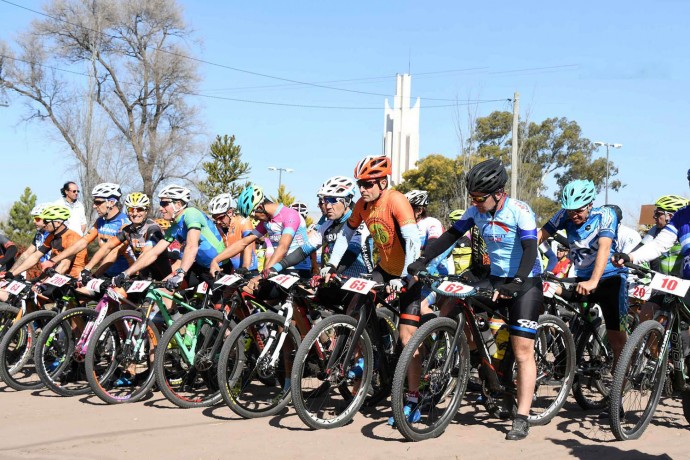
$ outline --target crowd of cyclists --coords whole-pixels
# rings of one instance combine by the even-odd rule
[[[305,279],[318,302],[325,307],[340,306],[346,314],[356,315],[355,307],[362,295],[341,288],[344,279],[367,279],[385,287],[386,301],[396,300],[397,353],[404,349],[429,317],[453,317],[458,300],[430,288],[425,279],[452,279],[489,293],[481,302],[504,314],[515,366],[514,400],[504,407],[513,423],[505,438],[518,441],[528,436],[538,368],[538,321],[544,312],[546,272],[563,280],[572,279],[573,289],[558,287],[557,294],[569,302],[599,305],[613,357],[612,373],[630,334],[629,264],[648,263],[653,271],[690,280],[690,210],[687,199],[677,195],[664,195],[655,202],[654,225],[642,238],[637,231],[621,225],[622,211],[615,205],[593,206],[598,194],[593,182],[584,178],[570,182],[561,190],[561,208],[540,228],[530,205],[507,195],[508,174],[501,161],[488,158],[467,171],[466,184],[470,202],[466,209],[453,210],[447,217],[452,226],[445,228],[439,219],[429,215],[429,193],[420,189],[404,194],[390,187],[391,163],[387,156],[367,156],[356,164],[353,177],[337,176],[326,179],[317,192],[320,220],[307,227],[307,207],[301,202],[288,206],[272,201],[257,184],[250,184],[235,198],[226,193],[213,197],[203,210],[192,206],[192,191],[181,185],[167,185],[158,194],[158,216],[154,215],[152,197],[135,191],[125,195],[117,183],[101,183],[92,189],[92,205],[98,217],[91,228],[71,229],[67,224],[74,211],[66,203],[38,205],[31,211],[36,228],[35,242],[19,255],[15,245],[0,234],[0,265],[5,286],[0,291],[1,302],[13,300],[6,285],[39,264],[43,277],[31,285],[38,303],[27,310],[45,308],[65,294],[64,289],[44,282],[59,273],[77,281],[77,290],[84,299],[99,299],[102,293],[87,286],[93,279],[104,279],[115,288],[127,288],[135,280],[156,280],[169,315],[179,317],[173,293],[205,285],[209,291],[221,276],[238,274],[246,279],[241,294],[271,306],[285,301],[285,291],[270,280],[281,274]],[[415,356],[405,375],[404,418],[412,425],[424,417],[420,383],[425,380],[421,356]],[[655,291],[636,313],[641,321],[652,319],[664,303],[664,293]],[[364,375],[365,355],[357,350],[344,370],[352,381]],[[289,372],[292,357],[286,357],[281,396],[290,392],[295,374]],[[479,339],[464,329],[471,356],[476,356]],[[227,312],[222,296],[212,299],[213,309]],[[129,386],[132,379],[122,375],[113,385]],[[87,258],[87,247],[96,241],[98,248]],[[69,182],[64,191],[74,193],[74,182]],[[607,407],[599,418],[612,417]],[[388,423],[394,426],[401,420],[391,417]]]

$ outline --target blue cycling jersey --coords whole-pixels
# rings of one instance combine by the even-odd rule
[[[461,218],[452,227],[463,235],[475,224],[478,228],[486,244],[490,259],[492,276],[505,277],[514,277],[519,268],[523,252],[521,240],[537,239],[536,217],[534,213],[526,203],[506,196],[503,207],[494,214],[488,213],[480,213],[475,206],[470,207]],[[529,277],[541,275],[542,270],[538,255]]]
[[[611,238],[614,242],[617,236],[616,231],[618,224],[616,214],[610,207],[599,207],[591,210],[586,221],[580,225],[573,224],[565,209],[559,210],[544,226],[544,230],[553,236],[560,229],[565,229],[570,248],[569,258],[573,263],[575,270],[576,276],[585,279],[591,278],[599,246],[599,237]],[[612,266],[610,255],[602,278],[612,276],[628,270]],[[615,253],[615,245],[612,241],[610,254]]]

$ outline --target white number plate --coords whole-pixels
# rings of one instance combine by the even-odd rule
[[[16,296],[17,295],[24,289],[25,285],[16,281],[13,281],[4,289],[8,292]]]
[[[128,293],[132,293],[143,292],[146,290],[151,283],[151,281],[143,280],[141,281],[136,281],[131,285],[127,291]]]
[[[222,285],[229,286],[234,284],[238,281],[242,279],[242,277],[238,275],[234,274],[232,275],[225,275],[215,282],[216,285]]]
[[[644,284],[636,283],[631,283],[628,287],[628,296],[632,298],[643,300],[647,300],[650,298],[652,289],[650,286]]]
[[[449,281],[444,281],[439,285],[437,289],[444,292],[451,294],[455,294],[468,293],[473,291],[476,289],[473,287],[459,282]]]
[[[67,283],[69,282],[70,278],[59,274],[56,274],[45,281],[45,283],[58,287],[62,287],[63,286]]]
[[[289,289],[293,284],[299,280],[299,277],[287,274],[279,274],[269,279],[284,288]]]
[[[91,279],[86,285],[87,288],[93,291],[98,292],[99,292],[100,288],[104,281],[99,279]]]
[[[358,278],[350,278],[343,284],[342,289],[361,294],[365,294],[369,292],[373,287],[376,283],[375,281],[362,279]]]
[[[206,293],[208,290],[208,285],[206,282],[202,282],[202,283],[198,285],[196,292],[202,294],[206,294]]]
[[[668,275],[655,274],[649,286],[653,289],[675,295],[681,297],[685,296],[690,286],[690,280],[685,280]]]
[[[544,281],[542,282],[543,286],[543,293],[544,297],[551,298],[553,298],[557,289],[557,284],[552,282]]]

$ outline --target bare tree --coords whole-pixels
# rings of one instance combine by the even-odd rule
[[[15,42],[16,53],[5,43],[0,44],[0,85],[25,98],[29,110],[23,120],[49,120],[70,148],[79,167],[83,188],[104,180],[114,181],[117,176],[129,178],[130,183],[150,195],[165,179],[186,178],[194,173],[204,149],[196,142],[200,129],[196,108],[187,102],[188,95],[194,92],[199,80],[195,62],[187,57],[186,45],[192,34],[183,21],[179,5],[173,0],[54,0],[45,7],[46,18],[35,22]],[[84,87],[84,76],[90,82]]]

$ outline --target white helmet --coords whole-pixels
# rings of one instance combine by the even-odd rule
[[[301,202],[296,202],[288,206],[292,209],[297,210],[302,217],[306,219],[307,214],[308,212],[308,208],[306,204]]]
[[[92,191],[91,194],[93,198],[103,198],[107,199],[112,198],[119,199],[122,195],[119,183],[107,183],[102,183],[95,186]]]
[[[51,203],[42,203],[37,205],[32,209],[30,213],[32,216],[36,216],[40,215],[47,206],[51,205]]]
[[[423,190],[413,190],[406,193],[405,196],[408,200],[411,205],[414,206],[425,207],[428,203],[428,192]]]
[[[166,198],[172,200],[178,200],[187,203],[191,201],[191,192],[189,189],[179,185],[172,184],[163,188],[158,194],[158,198],[162,199]]]
[[[229,209],[237,207],[234,200],[229,193],[223,193],[211,199],[208,205],[208,209],[211,214],[222,214],[226,213]]]
[[[343,176],[335,176],[325,181],[317,193],[317,196],[321,197],[325,196],[340,197],[353,197],[355,193],[355,181],[349,177]]]

